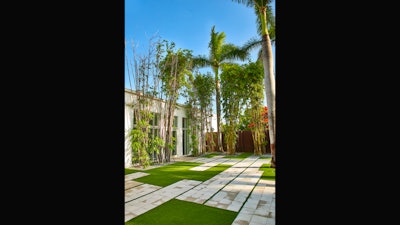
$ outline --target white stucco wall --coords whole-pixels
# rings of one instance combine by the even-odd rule
[[[126,104],[125,107],[125,133],[124,131],[125,137],[125,159],[124,157],[125,163],[125,167],[131,167],[132,165],[131,159],[132,157],[131,153],[129,140],[128,133],[132,125],[132,120],[133,112]]]
[[[182,126],[183,126],[182,118],[186,118],[186,114],[184,109],[182,107],[178,107],[175,111],[174,116],[177,116],[177,130],[176,144],[177,156],[182,156],[183,154],[183,144],[182,140],[183,134]]]
[[[128,135],[129,130],[132,128],[133,116],[133,112],[131,106],[130,106],[133,102],[137,95],[132,94],[129,90],[125,90],[125,147],[125,167],[127,168],[132,166],[131,157],[131,152]],[[174,112],[174,116],[177,116],[177,123],[178,121],[176,132],[176,156],[183,156],[183,132],[182,127],[183,125],[182,118],[186,118],[186,112],[183,106],[178,105]],[[160,111],[159,105],[157,106],[155,103],[151,108],[153,112],[159,113]],[[161,103],[161,107],[165,107],[165,104]],[[188,154],[192,153],[188,149]],[[160,104],[161,101],[157,101],[157,103]],[[190,137],[189,140],[190,142]]]

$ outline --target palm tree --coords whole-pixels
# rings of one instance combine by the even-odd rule
[[[232,44],[225,43],[225,38],[226,36],[224,32],[215,32],[215,26],[213,26],[211,30],[211,39],[208,46],[210,51],[208,56],[200,56],[194,57],[193,62],[194,66],[199,68],[204,67],[210,66],[214,73],[215,86],[216,100],[217,122],[217,128],[218,148],[217,146],[218,151],[224,152],[222,145],[221,124],[221,117],[220,88],[219,69],[222,64],[230,61],[231,60],[244,60],[249,57],[249,51],[244,51],[240,48]]]
[[[268,111],[268,122],[269,128],[270,146],[272,158],[271,161],[271,167],[276,168],[275,139],[276,141],[276,110],[275,87],[275,78],[273,62],[272,46],[270,34],[268,28],[274,32],[271,33],[275,34],[275,25],[272,14],[271,4],[274,0],[231,0],[238,3],[244,4],[249,7],[254,7],[255,12],[257,16],[257,24],[259,33],[262,39],[261,41],[262,47],[261,51],[264,70],[264,81]]]

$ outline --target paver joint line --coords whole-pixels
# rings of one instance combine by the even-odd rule
[[[257,156],[250,157],[236,161],[230,159],[226,160],[221,157],[212,160],[207,158],[190,160],[192,162],[205,162],[194,170],[203,171],[222,162],[234,164],[229,168],[209,179],[204,182],[184,179],[168,186],[158,189],[125,203],[125,222],[154,208],[173,198],[211,206],[237,212],[239,213],[232,224],[275,224],[275,181],[260,180],[263,171],[258,170],[265,163],[269,161],[265,159],[261,159]],[[146,176],[141,172],[138,174],[130,176]],[[127,175],[125,178],[127,184]],[[135,189],[134,187],[127,190]],[[136,185],[131,183],[130,185]]]

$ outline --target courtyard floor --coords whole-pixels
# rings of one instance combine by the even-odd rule
[[[187,201],[227,210],[239,212],[232,225],[275,225],[275,181],[260,179],[263,172],[258,169],[263,165],[270,162],[270,159],[261,158],[257,156],[251,156],[244,159],[235,159],[223,158],[223,156],[216,156],[211,158],[199,157],[179,157],[174,159],[174,161],[182,161],[203,163],[201,165],[193,168],[191,170],[203,171],[219,164],[229,164],[233,166],[205,181],[200,181],[184,179],[165,187],[157,186],[138,182],[133,179],[149,175],[145,170],[125,175],[125,222],[126,222],[172,199]]]

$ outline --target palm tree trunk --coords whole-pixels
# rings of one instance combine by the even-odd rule
[[[268,34],[264,34],[262,37],[262,55],[264,70],[264,81],[266,96],[268,111],[268,125],[270,141],[271,154],[272,156],[271,163],[271,167],[276,168],[275,140],[276,140],[275,136],[276,132],[275,125],[276,110],[275,89],[275,80],[273,68],[273,64],[272,49],[270,39]]]
[[[200,144],[201,154],[205,154],[206,150],[205,149],[205,123],[207,122],[207,118],[205,117],[206,113],[205,114],[205,109],[201,108],[201,119],[200,123],[201,127],[200,131],[201,133],[201,138],[200,136],[201,141]]]
[[[215,69],[214,70],[215,74],[216,88],[216,102],[217,120],[217,147],[218,151],[223,152],[224,152],[222,144],[221,121],[221,106],[220,99],[220,84],[218,72],[218,68],[217,68]]]

